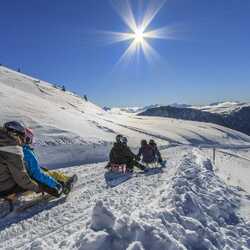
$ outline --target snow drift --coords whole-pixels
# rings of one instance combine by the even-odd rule
[[[105,205],[105,201],[98,200],[92,212],[92,218],[86,231],[77,234],[72,245],[66,246],[72,249],[77,249],[88,250],[92,249],[113,250],[119,249],[136,250],[148,250],[153,249],[170,250],[181,250],[188,249],[192,250],[239,249],[250,249],[250,223],[243,220],[239,214],[240,200],[240,195],[237,188],[225,186],[227,185],[215,175],[211,161],[202,156],[200,152],[195,149],[192,154],[185,157],[178,167],[175,176],[171,179],[169,183],[162,183],[159,192],[158,198],[146,206],[143,211],[137,211],[130,216],[125,214],[114,215],[111,208]]]

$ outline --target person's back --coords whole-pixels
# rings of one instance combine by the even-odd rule
[[[151,139],[149,142],[149,145],[151,145],[154,151],[155,157],[156,157],[158,162],[161,163],[163,162],[162,157],[155,141]]]
[[[117,135],[116,140],[111,150],[109,157],[109,164],[105,167],[108,168],[112,164],[126,164],[127,168],[131,170],[133,170],[134,165],[135,166],[144,171],[145,167],[135,160],[136,156],[130,149],[128,145],[127,144],[127,138],[122,136],[123,135]]]
[[[127,148],[121,143],[115,142],[117,143],[114,143],[112,150],[111,148],[110,157],[110,163],[119,164],[123,164],[127,162],[128,160],[128,158],[130,158]]]
[[[23,159],[23,155],[22,146],[18,145],[17,140],[8,133],[5,128],[0,128],[0,184],[1,182],[0,189],[0,196],[11,194],[14,190],[29,190],[37,192],[40,190],[38,184],[31,180],[25,168]]]
[[[141,155],[142,157],[142,162],[149,163],[147,164],[155,162],[155,155],[153,147],[150,145],[144,140],[143,140],[141,144],[141,148],[139,150],[138,157],[139,159]]]

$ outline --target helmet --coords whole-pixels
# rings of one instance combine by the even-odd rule
[[[119,133],[116,137],[116,142],[118,143],[122,143],[122,138],[124,137],[120,134]]]
[[[16,121],[9,121],[11,122],[7,122],[4,124],[4,128],[8,131],[7,132],[13,133],[20,136],[20,135],[23,136],[25,135],[25,127],[20,123]]]
[[[147,145],[147,141],[144,139],[142,140],[141,141],[141,146],[143,146]]]
[[[27,128],[25,130],[25,143],[30,144],[34,143],[33,142],[34,134],[32,130],[33,129]]]
[[[152,139],[150,139],[149,144],[154,145],[156,145],[155,141]]]
[[[128,141],[128,139],[127,138],[123,136],[121,142],[122,140],[122,143],[126,145]]]

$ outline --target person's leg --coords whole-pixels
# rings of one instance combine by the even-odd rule
[[[15,185],[15,186],[5,191],[0,192],[0,197],[6,197],[13,194],[18,194],[23,193],[29,190],[26,190],[21,187],[17,185]]]
[[[133,160],[133,165],[140,169],[140,170],[144,170],[146,167],[138,162],[139,161]]]
[[[39,183],[38,183],[42,193],[43,192],[44,192],[48,194],[58,198],[59,197],[61,196],[62,192],[62,187],[61,190],[55,189],[56,188],[51,188],[43,184]]]
[[[49,171],[49,170],[45,173],[52,177],[57,181],[63,186],[63,193],[67,195],[71,190],[73,186],[73,184],[78,180],[77,175],[68,176],[63,173],[59,171]]]
[[[70,177],[67,176],[63,173],[59,171],[46,171],[46,175],[47,174],[52,177],[57,181],[61,183],[66,183],[69,179]]]
[[[130,159],[126,164],[128,169],[131,170],[133,170],[134,166],[142,170],[144,170],[146,167],[145,166],[141,164],[137,161],[133,159]]]

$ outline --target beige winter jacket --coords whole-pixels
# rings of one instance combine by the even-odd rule
[[[10,137],[3,128],[0,127],[0,192],[9,190],[17,184],[24,189],[33,191],[38,192],[39,188],[38,184],[31,179],[28,174],[25,167],[23,159],[23,151],[21,146],[17,145],[16,140]]]

